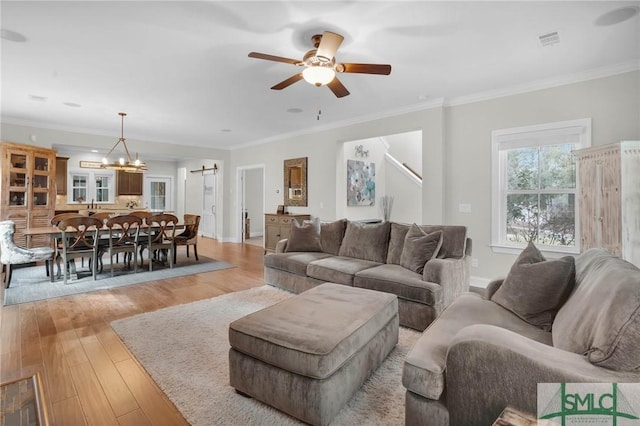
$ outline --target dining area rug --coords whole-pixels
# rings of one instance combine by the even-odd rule
[[[97,275],[97,279],[94,281],[86,259],[83,267],[80,260],[76,259],[76,273],[71,275],[65,286],[61,277],[52,282],[46,274],[45,265],[22,267],[17,267],[13,270],[10,287],[4,290],[4,306],[17,304],[82,293],[138,284],[153,281],[231,268],[234,266],[226,262],[201,256],[197,262],[193,256],[180,258],[176,264],[171,268],[166,264],[154,263],[153,271],[149,272],[146,259],[143,267],[138,267],[136,274],[132,269],[124,268],[124,262],[114,264],[114,277],[111,277],[110,261],[108,256],[103,256],[103,271]]]

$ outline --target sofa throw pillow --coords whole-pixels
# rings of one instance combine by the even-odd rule
[[[338,255],[345,231],[347,220],[345,219],[341,219],[336,221],[327,223],[321,223],[320,228],[320,244],[323,252],[334,255]]]
[[[407,233],[409,229],[410,225],[401,223],[391,222],[389,244],[387,255],[386,263],[400,265],[400,259],[404,246],[404,241]]]
[[[374,224],[365,224],[348,221],[344,237],[339,252],[340,256],[350,257],[382,263],[385,263],[390,231],[390,222],[385,222]]]
[[[413,224],[406,234],[402,253],[400,259],[400,266],[413,271],[419,274],[423,273],[426,262],[436,257],[442,244],[442,231],[438,231],[428,234],[421,229],[418,225]]]
[[[492,296],[491,300],[516,314],[525,321],[546,331],[550,330],[556,314],[569,295],[575,283],[575,262],[573,257],[569,256],[558,259],[547,260],[532,242],[527,247],[518,257],[500,287]]]
[[[320,243],[320,238],[316,226],[312,223],[306,223],[301,225],[294,219],[290,232],[285,250],[285,252],[318,252],[322,251]]]

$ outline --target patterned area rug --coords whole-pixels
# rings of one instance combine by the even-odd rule
[[[236,319],[293,296],[292,294],[269,286],[264,286],[205,300],[168,308],[115,321],[111,325],[134,355],[176,406],[191,425],[300,425],[297,420],[260,402],[240,395],[229,385],[228,362],[228,325]],[[381,365],[341,411],[331,425],[404,425],[404,404],[405,390],[401,383],[402,366],[407,353],[422,333],[400,327],[399,343]]]
[[[152,281],[224,269],[234,267],[228,263],[200,256],[197,262],[192,254],[191,258],[179,257],[176,265],[171,270],[167,265],[154,264],[153,271],[149,273],[146,258],[143,268],[138,267],[137,274],[131,269],[123,269],[123,264],[114,265],[114,278],[111,277],[109,259],[105,256],[103,270],[94,282],[86,260],[83,268],[79,259],[77,261],[77,274],[73,274],[65,286],[61,278],[52,283],[46,275],[45,265],[14,269],[10,287],[5,289],[4,306],[22,303],[112,288],[137,284]]]

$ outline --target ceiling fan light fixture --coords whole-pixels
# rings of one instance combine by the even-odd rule
[[[302,73],[304,79],[309,83],[314,85],[318,87],[325,85],[331,82],[335,77],[335,72],[332,68],[320,66],[313,66],[305,68]]]

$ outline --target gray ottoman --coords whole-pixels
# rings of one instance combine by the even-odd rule
[[[396,295],[338,284],[326,283],[233,322],[228,329],[231,348],[229,354],[230,384],[239,391],[310,424],[327,425],[398,343],[398,304]]]

